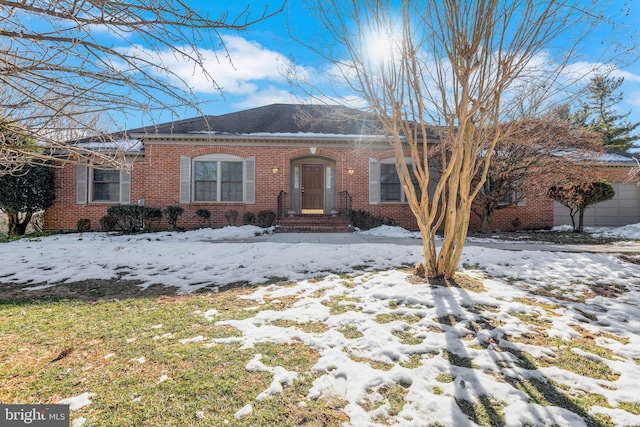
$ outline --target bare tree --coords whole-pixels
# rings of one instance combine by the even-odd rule
[[[550,117],[523,120],[516,124],[511,123],[504,125],[512,128],[511,137],[499,140],[495,146],[485,184],[478,194],[472,210],[481,219],[481,231],[489,232],[496,212],[524,201],[528,197],[545,197],[550,187],[568,182],[576,182],[588,178],[593,179],[593,166],[592,162],[602,149],[599,135],[574,126],[568,121]]]
[[[397,171],[409,205],[416,219],[424,241],[424,272],[429,277],[453,277],[461,256],[468,229],[472,203],[485,184],[491,157],[498,142],[511,136],[513,128],[501,124],[533,113],[539,114],[567,84],[562,71],[574,51],[567,38],[563,48],[555,52],[552,44],[568,31],[572,32],[571,40],[577,41],[588,28],[578,1],[412,0],[393,2],[382,0],[317,0],[312,3],[319,18],[339,49],[325,54],[351,90],[360,97],[383,124],[395,153]],[[429,194],[429,133],[439,134],[441,156],[445,161],[432,198]],[[445,235],[439,252],[434,239],[439,230]],[[417,187],[412,182],[412,175],[417,178]]]
[[[197,108],[197,102],[190,88],[173,69],[170,61],[192,64],[194,74],[201,73],[218,89],[214,77],[207,74],[203,47],[221,52],[221,60],[229,60],[219,30],[242,30],[279,12],[281,8],[252,11],[249,6],[233,17],[224,11],[214,17],[201,13],[184,0],[49,0],[0,0],[0,84],[1,88],[0,117],[7,126],[18,126],[47,149],[35,157],[32,152],[24,152],[24,146],[9,144],[9,138],[2,139],[0,146],[0,163],[15,162],[14,170],[21,164],[51,159],[62,150],[70,155],[57,160],[74,161],[79,157],[121,168],[128,167],[124,161],[122,140],[108,137],[108,126],[99,126],[115,112],[121,115],[129,113],[146,114],[188,106]],[[70,129],[74,139],[102,134],[110,149],[96,151],[81,145],[68,146],[65,142]]]

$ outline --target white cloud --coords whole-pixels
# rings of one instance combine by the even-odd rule
[[[260,92],[273,93],[273,89],[260,89],[264,85],[285,87],[287,83],[284,73],[288,70],[294,69],[298,75],[307,76],[310,70],[297,66],[277,51],[269,50],[258,43],[238,36],[222,36],[222,40],[226,49],[199,49],[199,53],[203,59],[205,73],[186,57],[178,56],[168,49],[158,52],[153,51],[141,46],[133,46],[122,50],[130,53],[135,52],[138,57],[144,58],[154,64],[159,64],[170,71],[172,75],[167,76],[163,70],[157,69],[155,73],[160,76],[166,77],[174,84],[181,85],[181,81],[187,84],[194,92],[204,94],[219,94],[219,88],[225,95],[236,96],[254,96]],[[191,48],[186,47],[184,51],[191,52]]]
[[[233,103],[234,107],[238,109],[252,108],[277,103],[296,103],[301,101],[287,90],[273,86],[269,86],[264,89],[257,90],[248,97],[244,98],[242,101]]]
[[[629,93],[629,96],[625,97],[627,98],[627,103],[633,106],[640,107],[640,90],[636,90]]]

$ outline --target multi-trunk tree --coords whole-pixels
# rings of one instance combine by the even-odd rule
[[[567,85],[559,77],[572,51],[569,40],[559,41],[570,30],[573,42],[582,38],[583,2],[572,1],[416,0],[367,0],[361,1],[317,0],[312,3],[320,21],[334,42],[334,50],[313,46],[335,65],[333,69],[347,86],[382,123],[395,154],[397,172],[409,206],[416,219],[423,238],[424,250],[424,273],[430,277],[453,277],[459,262],[468,230],[472,204],[485,185],[491,158],[498,143],[511,137],[517,127],[503,124],[542,110],[553,92]],[[429,172],[431,143],[435,141],[426,136],[436,133],[439,144],[442,171],[432,192]],[[436,244],[436,232],[445,236],[439,248]]]

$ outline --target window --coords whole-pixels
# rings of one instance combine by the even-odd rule
[[[381,160],[369,158],[369,204],[390,203],[407,203],[407,199],[396,169],[394,157]],[[429,181],[427,189],[429,200],[433,198],[439,177],[439,173],[436,167],[429,166]],[[417,177],[414,175],[410,157],[405,157],[407,164],[409,175],[418,199],[420,200],[422,196],[421,189]]]
[[[99,203],[116,203],[129,204],[131,197],[131,174],[122,171],[111,169],[89,168],[83,163],[76,165],[76,204]]]
[[[180,155],[180,182],[179,203],[188,204],[194,202],[239,202],[247,204],[255,204],[255,187],[256,165],[255,156],[244,158],[235,155],[221,153],[217,154],[207,154],[193,158],[185,155]]]
[[[120,171],[116,170],[92,169],[93,174],[92,185],[92,201],[101,202],[120,202]]]
[[[205,160],[198,160],[194,162],[194,201],[223,202],[243,202],[243,161]]]
[[[382,202],[386,202],[393,201],[400,202],[402,198],[401,184],[397,173],[395,164],[380,164],[380,193]]]
[[[382,163],[380,166],[380,194],[382,202],[395,202],[406,203],[405,193],[400,182],[395,163]],[[410,177],[418,199],[421,197],[421,190],[417,178],[414,174],[410,163],[408,165]]]

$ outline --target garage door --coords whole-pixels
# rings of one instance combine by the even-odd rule
[[[595,205],[589,208],[585,211],[584,226],[619,226],[640,223],[640,188],[633,184],[623,183],[611,183],[616,193],[613,199]],[[571,219],[568,213],[569,209],[554,201],[554,225],[558,225],[571,224]]]

